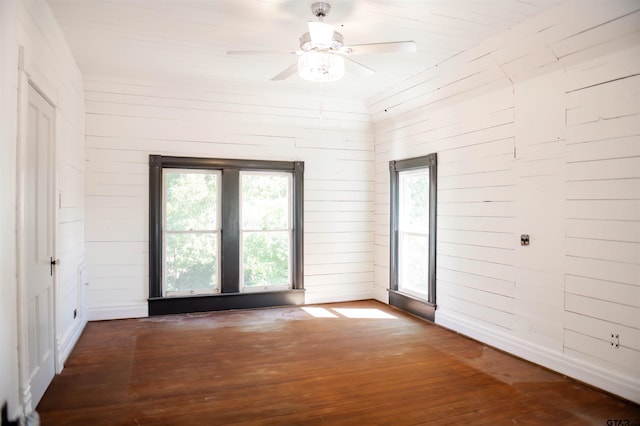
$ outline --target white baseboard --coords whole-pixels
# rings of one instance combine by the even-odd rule
[[[89,307],[88,312],[88,320],[92,321],[135,318],[148,317],[148,306],[146,302],[145,303],[121,305],[110,305]]]
[[[69,329],[65,335],[61,339],[57,339],[57,352],[58,356],[57,358],[56,373],[59,374],[61,373],[65,363],[80,337],[86,325],[86,320],[81,320],[76,322],[73,327]]]
[[[321,288],[315,287],[307,288],[305,292],[305,304],[310,304],[333,303],[355,301],[371,299],[372,297],[372,289],[367,287],[361,286],[357,287],[353,287],[346,290],[342,289],[338,292],[331,292]]]
[[[374,299],[386,304],[389,304],[389,292],[388,288],[381,287],[377,286],[374,286],[374,295],[373,297]]]
[[[471,321],[460,314],[442,309],[437,309],[435,313],[435,322],[439,325],[457,332],[547,368],[634,402],[640,404],[640,384],[628,377],[583,360],[570,357],[565,354],[532,344],[532,343]]]

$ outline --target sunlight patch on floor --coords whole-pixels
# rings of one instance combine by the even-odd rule
[[[324,308],[318,307],[302,307],[302,309],[314,317],[319,318],[338,318],[338,316],[332,313],[328,310]]]
[[[337,318],[341,317],[353,319],[396,319],[396,317],[379,309],[373,308],[336,308],[328,309],[320,307],[302,307],[301,309],[316,318]]]
[[[396,319],[396,317],[376,308],[368,308],[364,309],[354,308],[335,308],[333,310],[345,317],[350,318],[382,319]]]

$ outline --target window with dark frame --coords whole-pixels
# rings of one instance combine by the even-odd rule
[[[304,304],[303,267],[303,162],[200,158],[150,155],[149,194],[149,315],[299,304]]]
[[[390,277],[389,300],[390,304],[432,321],[435,317],[436,299],[436,233],[437,155],[434,153],[426,156],[402,160],[395,160],[389,162],[390,174]]]

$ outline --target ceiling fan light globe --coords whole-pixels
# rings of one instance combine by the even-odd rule
[[[300,77],[305,80],[319,82],[326,82],[335,81],[343,78],[345,71],[344,58],[340,56],[325,52],[312,52],[306,52],[298,58],[298,72]]]

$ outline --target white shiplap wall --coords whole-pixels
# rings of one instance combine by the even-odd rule
[[[0,292],[0,338],[2,345],[0,356],[0,404],[8,403],[9,419],[15,419],[29,411],[30,392],[27,383],[19,383],[20,360],[18,351],[20,335],[24,335],[26,324],[20,322],[26,307],[20,305],[16,266],[18,259],[16,247],[22,236],[18,229],[17,207],[19,167],[18,145],[24,142],[18,127],[21,105],[18,91],[19,81],[30,80],[55,103],[55,130],[58,180],[57,188],[63,195],[63,206],[58,210],[57,255],[61,261],[56,280],[56,305],[55,342],[57,353],[57,370],[61,370],[63,365],[86,323],[86,316],[82,315],[83,306],[79,302],[80,285],[76,268],[83,262],[84,252],[83,174],[84,110],[82,80],[79,70],[46,2],[38,0],[0,1],[0,123],[0,154],[2,165],[0,216],[1,229]],[[81,315],[73,319],[73,309],[78,309]]]
[[[16,229],[17,225],[16,210],[16,173],[17,155],[15,142],[17,135],[17,86],[18,52],[16,28],[17,24],[17,4],[13,2],[0,2],[0,124],[0,197],[0,343],[0,405],[7,404],[9,419],[15,419],[20,411],[18,367],[18,339],[16,323],[18,319],[16,269]]]
[[[56,296],[56,344],[59,355],[57,369],[61,370],[64,362],[70,353],[86,323],[86,307],[82,301],[83,286],[81,272],[85,261],[84,242],[84,137],[85,112],[82,76],[79,69],[47,3],[41,0],[26,0],[19,2],[17,36],[24,55],[24,73],[55,105],[56,185],[58,193],[56,242],[55,255],[60,261],[57,271],[55,292]],[[74,319],[74,309],[77,314]]]
[[[90,285],[88,294],[91,318],[98,319],[147,315],[148,277],[148,154],[277,160],[301,160],[305,162],[305,266],[306,302],[311,303],[368,298],[372,296],[373,280],[373,134],[368,114],[362,103],[323,98],[320,86],[310,85],[308,92],[302,94],[279,91],[277,86],[243,87],[223,82],[202,84],[173,81],[136,81],[97,76],[85,76],[85,93],[87,113],[86,192],[86,238]]]
[[[438,152],[437,323],[638,402],[640,398],[640,15],[637,1],[570,3],[539,15],[367,101],[375,131],[375,296],[387,301],[389,221],[388,161]],[[520,247],[519,235],[531,235],[531,246]],[[619,334],[620,348],[610,344],[610,333]]]

